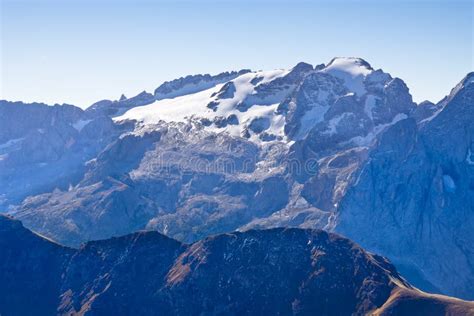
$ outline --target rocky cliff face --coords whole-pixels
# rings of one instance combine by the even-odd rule
[[[56,188],[62,190],[67,190],[69,186],[74,186],[82,178],[86,162],[94,157],[108,144],[122,132],[108,116],[90,116],[79,108],[69,105],[62,105],[48,106],[44,104],[28,104],[17,102],[0,101],[0,207],[4,212],[12,205],[18,204],[28,196],[52,191]]]
[[[472,297],[474,290],[474,250],[473,246],[474,208],[474,165],[471,155],[474,150],[474,112],[472,108],[474,104],[474,91],[473,74],[471,74],[453,91],[441,112],[436,116],[417,125],[414,119],[403,120],[389,129],[380,140],[380,144],[370,154],[367,162],[356,181],[341,202],[336,230],[364,245],[369,249],[384,253],[402,266],[411,269],[409,273],[437,288],[462,297]],[[447,275],[446,270],[459,272],[455,275]],[[447,251],[450,255],[444,256]]]
[[[408,312],[412,314],[430,310],[432,315],[443,315],[450,310],[469,313],[474,311],[474,304],[445,297],[427,295],[412,288],[386,259],[368,253],[347,239],[323,231],[294,229],[275,229],[213,236],[187,246],[155,232],[142,232],[102,241],[89,242],[77,249],[66,248],[46,240],[22,227],[20,222],[0,216],[0,260],[2,267],[0,271],[0,312],[4,315],[34,314],[39,315],[104,315],[108,314],[131,315],[155,315],[157,310],[164,315],[178,315],[225,314],[230,315],[282,314],[315,315],[359,315],[371,312],[386,315]]]
[[[148,93],[144,91],[133,97],[128,98],[122,95],[120,99],[115,101],[109,100],[102,100],[95,103],[86,109],[86,113],[92,116],[104,115],[112,117],[121,115],[130,109],[134,107],[146,105],[154,102],[155,100],[153,94]]]
[[[302,62],[288,70],[227,72],[215,76],[203,75],[189,76],[165,83],[153,94],[142,93],[135,97],[98,103],[85,111],[69,106],[57,107],[0,103],[1,122],[20,116],[19,111],[29,117],[27,127],[6,124],[0,147],[0,208],[21,219],[26,226],[69,246],[78,246],[81,242],[118,236],[142,229],[155,230],[184,242],[193,242],[213,234],[231,231],[285,226],[305,228],[321,228],[346,234],[365,246],[391,257],[416,285],[430,290],[472,298],[472,233],[472,168],[474,159],[472,143],[472,75],[467,76],[447,97],[436,104],[426,102],[416,105],[403,81],[371,66],[360,58],[335,58],[326,65],[313,66]],[[32,115],[38,106],[46,114]],[[460,270],[459,277],[450,277]]]

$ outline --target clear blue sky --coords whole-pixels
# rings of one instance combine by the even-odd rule
[[[406,81],[416,101],[428,100],[439,101],[468,72],[474,70],[473,29],[473,1],[267,1],[263,0],[245,1],[199,1],[19,0],[1,0],[1,67],[0,98],[9,100],[38,101],[50,103],[70,103],[83,107],[103,98],[117,99],[123,92],[130,97],[145,89],[151,91],[162,82],[188,74],[211,73],[244,68],[259,69],[290,68],[301,60],[313,64],[326,63],[334,56],[355,56],[364,58],[375,68],[380,68]]]

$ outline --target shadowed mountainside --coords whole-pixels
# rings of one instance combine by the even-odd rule
[[[373,312],[379,315],[429,314],[434,315],[465,315],[474,313],[474,304],[448,297],[428,295],[410,286],[386,259],[366,252],[348,239],[324,231],[292,228],[286,229],[255,230],[211,236],[193,244],[186,245],[155,232],[141,232],[106,240],[89,242],[77,249],[62,247],[24,228],[20,222],[0,215],[0,314],[5,315],[52,315],[154,315],[158,312],[163,315],[253,315],[257,314],[332,315],[360,315]]]

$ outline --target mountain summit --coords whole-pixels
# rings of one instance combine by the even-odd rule
[[[278,227],[318,228],[341,233],[373,251],[387,256],[415,285],[427,290],[473,299],[474,261],[473,209],[474,201],[473,96],[472,73],[468,76],[441,102],[415,104],[404,82],[358,58],[339,57],[317,67],[301,62],[291,69],[260,71],[243,70],[212,75],[193,75],[166,82],[152,93],[144,92],[135,97],[101,101],[85,111],[72,106],[50,106],[2,101],[0,105],[0,208],[23,221],[25,226],[63,244],[76,247],[86,241],[124,235],[141,229],[154,230],[181,241],[191,243],[216,233]]]
[[[313,67],[309,64],[301,63],[289,70],[282,70],[230,73],[226,76],[184,78],[174,85],[174,93],[168,92],[173,98],[160,96],[159,100],[149,105],[132,109],[121,116],[114,118],[118,123],[127,120],[137,121],[140,127],[166,122],[190,122],[213,132],[224,132],[232,136],[247,138],[255,142],[278,140],[289,141],[306,137],[306,133],[324,120],[324,116],[335,101],[340,98],[350,101],[333,121],[331,126],[325,126],[330,131],[348,120],[341,115],[350,116],[361,110],[353,124],[372,120],[377,103],[383,99],[385,85],[394,86],[404,83],[391,82],[392,78],[380,70],[376,71],[364,60],[357,58],[335,58],[326,66]],[[397,108],[380,111],[406,115],[410,111],[411,97],[406,96],[408,100]],[[361,136],[365,136],[380,123],[390,123],[391,116],[375,122],[370,122],[372,126],[365,126]],[[295,100],[299,94],[309,92],[315,93],[311,100]],[[223,82],[211,78],[228,79],[230,75],[230,80]],[[191,85],[189,81],[193,83],[192,88],[185,89],[180,87]]]

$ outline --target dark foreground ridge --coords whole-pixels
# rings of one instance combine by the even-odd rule
[[[407,283],[387,260],[382,257],[368,253],[351,241],[338,235],[317,230],[291,228],[283,229],[255,230],[218,235],[187,245],[154,232],[140,232],[108,240],[89,242],[77,249],[61,246],[28,230],[19,221],[0,215],[0,312],[1,316],[16,315],[208,315],[360,315],[364,314],[385,315],[461,315],[474,314],[474,303],[451,298],[423,293]]]

